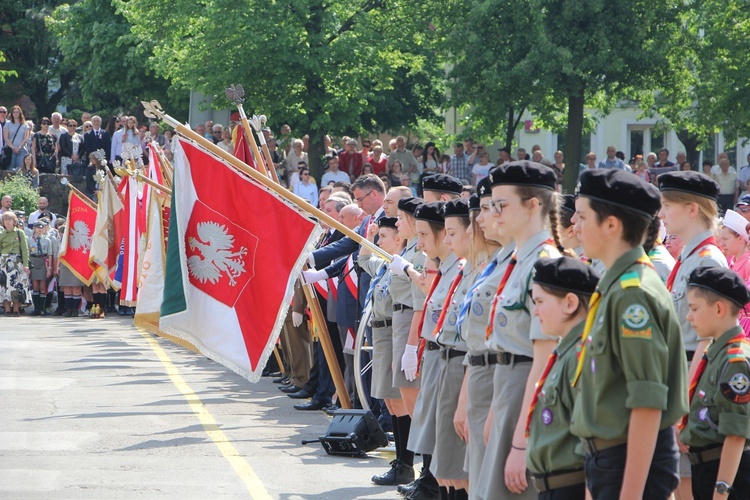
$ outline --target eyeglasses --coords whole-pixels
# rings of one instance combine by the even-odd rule
[[[90,125],[88,126],[83,127],[86,129],[90,129],[94,128]]]
[[[491,200],[488,204],[491,212],[497,213],[498,215],[501,214],[503,209],[509,205],[509,203],[505,201],[499,201]],[[521,198],[521,202],[526,201],[534,197],[524,197],[526,198]]]
[[[5,110],[0,110],[0,114],[7,114],[7,111]]]
[[[41,124],[44,125],[49,125],[52,123],[49,121],[42,121]]]
[[[359,198],[355,198],[355,201],[359,204],[361,204],[365,198],[366,198],[375,190],[372,190],[363,196]]]

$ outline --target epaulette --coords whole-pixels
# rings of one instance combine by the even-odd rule
[[[703,258],[704,257],[710,257],[711,255],[711,251],[709,247],[704,247],[699,253],[699,257]]]
[[[739,345],[735,345],[731,347],[727,350],[727,359],[729,363],[745,362],[746,357],[743,349],[741,344]]]
[[[620,284],[622,289],[633,287],[640,287],[641,283],[640,277],[638,273],[634,271],[621,275],[620,280]]]

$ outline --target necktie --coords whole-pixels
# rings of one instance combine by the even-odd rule
[[[514,252],[508,265],[504,273],[493,298],[489,319],[485,334],[485,339],[488,340],[491,335],[493,330],[494,318],[501,293],[502,293],[511,274],[517,262],[516,257],[516,253]]]
[[[582,372],[586,351],[586,345],[589,340],[589,337],[600,302],[601,298],[600,292],[597,289],[592,296],[589,304],[589,308],[581,340],[579,345],[580,347],[577,356],[577,364],[573,380],[572,379],[571,384],[574,388]]]
[[[474,294],[479,287],[496,268],[498,264],[497,259],[494,259],[490,261],[469,290],[460,307],[455,329],[460,332],[460,328],[466,317],[471,306],[472,298]]]
[[[678,272],[682,264],[683,259],[680,257],[677,261],[668,278],[666,286],[669,291],[671,291]],[[703,247],[710,244],[716,246],[717,244],[715,238],[712,236],[710,236],[697,245],[688,255],[686,258],[691,256],[694,252]]]
[[[525,437],[529,438],[530,429],[533,413],[538,402],[538,399],[546,380],[558,357],[556,348],[549,357],[547,364],[540,378],[535,387],[535,390],[528,412],[525,430]]]
[[[435,328],[433,332],[434,337],[438,336],[443,325],[455,291],[463,277],[463,267],[466,262],[460,262],[458,273],[451,284],[443,304],[443,306]]]
[[[418,333],[420,336],[417,355],[418,355],[418,375],[420,370],[419,366],[421,361],[426,344],[425,338],[421,337],[421,333],[426,315],[428,305],[434,292],[442,277],[442,273],[439,269],[436,276],[426,297],[418,325]]]

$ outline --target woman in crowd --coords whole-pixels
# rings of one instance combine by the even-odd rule
[[[750,286],[750,249],[748,246],[749,235],[747,229],[748,224],[745,218],[733,210],[727,210],[723,219],[719,237],[719,244],[727,257],[729,262],[729,268],[736,272],[740,276],[744,282]],[[750,336],[750,314],[743,308],[739,314],[739,318],[740,324],[747,335]]]
[[[305,199],[314,206],[318,207],[318,189],[314,181],[310,177],[310,170],[307,168],[303,168],[299,170],[300,178],[300,182],[296,184],[293,193]]]
[[[562,186],[563,180],[563,174],[565,166],[564,159],[564,154],[559,150],[554,153],[554,162],[551,166],[555,172],[557,177],[557,184],[558,188]]]
[[[2,231],[0,231],[0,300],[2,300],[6,316],[20,317],[20,306],[30,303],[29,280],[29,257],[27,240],[23,229],[17,227],[18,219],[14,212],[8,211],[2,215]]]
[[[538,318],[532,317],[531,277],[534,265],[540,257],[560,257],[558,248],[562,248],[558,234],[557,177],[552,169],[543,165],[526,161],[518,161],[501,165],[491,172],[493,218],[502,235],[515,241],[516,250],[495,292],[486,329],[487,347],[499,357],[495,370],[492,406],[485,430],[487,449],[477,485],[472,485],[472,498],[510,498],[513,493],[524,498],[535,498],[536,494],[527,482],[525,453],[526,447],[525,433],[526,415],[521,410],[529,407],[536,383],[557,341],[541,333]]]
[[[302,140],[298,139],[294,139],[292,142],[292,147],[286,159],[286,173],[287,179],[290,189],[293,189],[300,180],[299,167],[299,162],[304,162],[308,165],[308,154],[303,151],[304,144]]]
[[[58,148],[57,137],[48,130],[51,123],[50,118],[44,117],[41,121],[40,130],[33,135],[31,149],[35,164],[40,173],[55,173],[56,169],[56,159]]]
[[[361,176],[371,174],[373,174],[373,168],[371,164],[367,163],[365,163],[362,167]]]
[[[379,176],[384,174],[386,170],[387,158],[383,153],[382,145],[375,145],[372,151],[372,155],[367,159],[367,163],[372,164],[374,174]]]
[[[403,173],[403,165],[399,160],[395,160],[391,166],[390,172],[391,173],[387,174],[390,184],[397,186],[401,184],[400,178]]]
[[[664,223],[667,232],[678,236],[685,243],[678,260],[667,281],[667,288],[671,293],[680,326],[687,358],[690,364],[689,381],[697,368],[697,364],[708,344],[708,340],[699,339],[697,334],[687,318],[689,310],[687,296],[688,279],[693,270],[700,266],[714,266],[727,267],[727,260],[717,245],[713,232],[715,228],[718,209],[717,200],[720,186],[712,179],[704,174],[692,171],[678,171],[661,174],[659,178],[662,206],[659,216]],[[680,443],[681,456],[680,471],[681,480],[679,489],[681,496],[689,498],[691,490],[691,474],[686,447]]]
[[[27,144],[32,130],[28,126],[22,110],[17,104],[11,110],[10,117],[6,121],[3,127],[4,144],[10,146],[12,150],[12,157],[9,169],[14,171],[20,168],[24,158],[28,153],[28,149]]]
[[[34,304],[33,316],[40,316],[48,314],[44,308],[47,291],[47,281],[52,275],[52,246],[51,242],[44,234],[44,230],[48,226],[49,222],[44,219],[39,219],[34,223],[33,234],[28,238],[29,258],[31,272],[30,277],[32,285],[32,300]]]
[[[692,170],[692,166],[690,162],[688,161],[684,161],[680,166],[679,170],[682,171],[688,171]]]
[[[425,146],[421,156],[418,160],[421,166],[421,172],[422,176],[437,173],[442,173],[440,163],[440,152],[436,147],[434,142],[428,142]]]
[[[84,172],[81,163],[80,153],[83,151],[82,147],[83,137],[76,132],[77,122],[71,119],[67,121],[66,125],[68,133],[60,135],[59,142],[60,170],[63,175],[71,174],[74,175],[80,175]]]
[[[234,153],[234,147],[231,138],[231,130],[227,127],[222,130],[221,140],[215,144],[221,148],[225,151],[232,154]],[[165,152],[168,145],[170,141],[165,141]]]
[[[480,181],[488,176],[489,172],[494,166],[489,160],[489,153],[483,150],[479,155],[479,161],[472,168],[472,186],[476,187]]]
[[[32,155],[28,155],[24,158],[22,168],[17,172],[26,178],[29,182],[32,188],[37,189],[39,186],[39,172],[34,164]]]

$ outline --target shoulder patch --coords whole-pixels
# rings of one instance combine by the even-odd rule
[[[744,350],[740,347],[732,347],[727,350],[727,356],[728,362],[732,363],[739,362],[744,362],[746,358],[745,357]]]
[[[744,373],[735,373],[728,382],[724,382],[720,384],[720,389],[725,398],[731,402],[737,404],[745,404],[750,402],[750,378]]]
[[[640,287],[641,283],[638,273],[633,271],[634,272],[629,272],[622,275],[621,276],[619,281],[622,289],[633,287]]]
[[[629,338],[652,339],[652,334],[651,319],[647,309],[642,304],[632,304],[626,308],[622,316],[621,332],[624,338]]]
[[[699,253],[699,257],[703,258],[704,257],[710,257],[711,255],[711,251],[709,247],[704,247]]]
[[[549,255],[547,251],[545,250],[541,250],[538,255],[540,259],[541,258],[545,258],[549,257]]]

